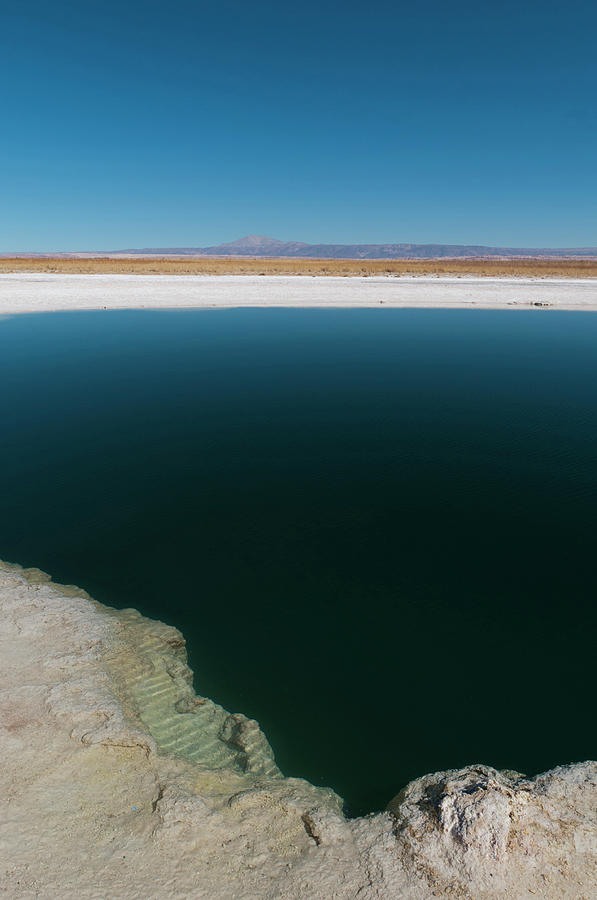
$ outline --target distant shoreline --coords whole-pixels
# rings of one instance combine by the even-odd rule
[[[0,314],[11,315],[22,313],[79,310],[124,309],[195,309],[254,307],[388,308],[448,308],[597,310],[597,278],[547,278],[427,275],[370,277],[242,275],[165,275],[30,273],[0,273]]]

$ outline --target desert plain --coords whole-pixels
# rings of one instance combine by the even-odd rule
[[[72,274],[205,275],[312,276],[361,277],[384,276],[448,276],[578,278],[597,278],[597,259],[501,258],[484,258],[366,260],[352,259],[309,259],[246,257],[134,256],[123,254],[96,257],[80,254],[71,256],[29,256],[21,255],[0,257],[0,273],[34,272]]]

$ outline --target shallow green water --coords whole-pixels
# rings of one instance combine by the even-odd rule
[[[597,495],[597,314],[546,311],[259,310],[59,313],[0,319],[0,558],[46,569],[58,580],[77,583],[108,604],[132,606],[181,627],[188,640],[198,691],[261,721],[283,770],[335,788],[353,813],[381,808],[407,781],[426,772],[480,761],[533,774],[559,763],[594,756],[594,662]]]

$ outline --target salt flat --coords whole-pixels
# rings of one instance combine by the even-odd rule
[[[152,275],[18,273],[0,275],[0,314],[83,309],[154,308],[314,307],[354,307],[517,308],[544,308],[597,310],[597,279],[503,277],[499,278],[446,276],[356,277],[262,276]]]

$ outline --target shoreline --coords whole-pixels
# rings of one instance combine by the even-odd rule
[[[335,792],[281,774],[259,724],[195,694],[180,631],[130,609],[116,610],[96,602],[81,588],[53,583],[45,572],[0,562],[0,751],[4,760],[0,780],[0,837],[6,862],[0,875],[0,892],[19,899],[37,896],[95,900],[106,896],[232,900],[242,897],[336,900],[427,900],[428,896],[515,900],[530,893],[549,898],[590,898],[597,866],[597,764],[588,762],[562,766],[534,778],[481,765],[423,776],[405,787],[382,813],[346,820]]]
[[[418,275],[414,276],[353,276],[349,277],[308,275],[181,275],[77,274],[25,273],[0,273],[0,315],[36,312],[113,309],[201,309],[254,307],[343,308],[437,308],[597,310],[597,278],[569,278]]]

